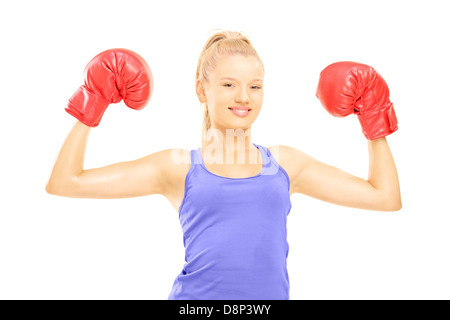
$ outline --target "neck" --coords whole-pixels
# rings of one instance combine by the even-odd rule
[[[205,163],[212,164],[212,163],[231,164],[256,164],[258,157],[258,149],[251,143],[251,128],[243,129],[220,129],[212,127],[203,135],[202,144],[202,151]]]

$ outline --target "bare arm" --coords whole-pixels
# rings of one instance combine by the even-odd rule
[[[402,206],[398,174],[396,168],[395,163],[386,139],[385,137],[370,141],[368,141],[369,153],[369,174],[368,181],[382,196],[386,205],[396,210],[400,210]]]
[[[369,176],[368,180],[357,177],[337,168],[323,163],[298,150],[288,147],[283,147],[287,159],[290,159],[286,163],[292,173],[291,182],[292,193],[301,193],[321,200],[339,205],[362,209],[382,211],[396,211],[402,208],[398,177],[394,161],[385,137],[372,141],[368,141],[369,151]]]
[[[136,160],[117,163],[99,168],[84,170],[83,165],[87,141],[91,128],[78,121],[71,130],[59,154],[46,187],[46,191],[51,194],[69,197],[82,198],[120,198],[133,197],[154,194],[163,194],[167,185],[165,170],[170,170],[170,149],[161,151]]]
[[[75,180],[77,177],[83,173],[83,167],[85,151],[89,134],[91,128],[79,121],[77,121],[65,141],[61,149],[46,187],[46,191],[51,194],[63,193],[68,194],[74,188]]]

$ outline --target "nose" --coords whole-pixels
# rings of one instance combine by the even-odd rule
[[[245,88],[242,88],[237,94],[235,98],[235,100],[238,104],[238,102],[243,102],[245,103],[249,101],[249,96]]]

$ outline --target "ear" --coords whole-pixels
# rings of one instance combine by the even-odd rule
[[[202,80],[197,80],[196,85],[196,91],[198,98],[201,103],[205,103],[207,102],[206,97],[205,90],[205,86]]]

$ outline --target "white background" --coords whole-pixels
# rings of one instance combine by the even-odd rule
[[[0,299],[166,299],[184,263],[184,251],[178,213],[162,195],[110,200],[64,198],[47,194],[45,187],[58,153],[75,120],[63,110],[68,99],[82,83],[84,66],[99,52],[116,47],[128,48],[142,55],[150,65],[155,81],[153,97],[147,107],[138,113],[121,103],[108,108],[99,127],[91,130],[86,151],[85,169],[138,158],[167,148],[193,149],[200,147],[202,114],[194,89],[194,77],[200,50],[216,28],[246,32],[262,59],[266,72],[263,110],[252,127],[252,142],[266,146],[282,144],[297,148],[324,162],[366,179],[368,175],[368,147],[356,117],[335,118],[326,113],[314,94],[320,70],[332,62],[350,60],[368,64],[376,68],[388,83],[399,122],[399,131],[387,137],[400,177],[403,207],[399,212],[378,212],[341,207],[298,194],[291,197],[293,207],[288,219],[288,238],[290,245],[288,263],[292,299],[450,299],[449,214],[448,125],[450,117],[448,98],[450,66],[448,5],[443,1],[177,1],[78,1],[3,1],[0,7],[1,48],[0,52],[1,132]]]

